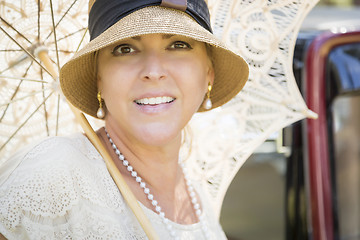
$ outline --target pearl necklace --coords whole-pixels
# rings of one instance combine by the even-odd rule
[[[161,218],[167,229],[171,237],[176,240],[181,239],[176,234],[171,224],[169,219],[165,217],[165,213],[162,210],[158,203],[154,198],[154,196],[150,193],[150,189],[146,185],[146,184],[130,164],[121,153],[111,138],[109,134],[105,128],[106,134],[111,145],[119,159],[129,172],[131,175],[143,190],[148,199],[151,203],[155,210]],[[180,166],[182,169],[187,187],[191,200],[195,213],[201,225],[202,232],[204,233],[206,240],[211,238],[207,227],[204,221],[204,216],[201,211],[200,206],[196,197],[196,194],[193,187],[191,182],[188,178],[188,174],[187,173],[186,168],[183,163],[180,163]]]

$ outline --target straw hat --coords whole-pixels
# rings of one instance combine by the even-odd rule
[[[128,38],[141,35],[158,33],[182,35],[205,43],[210,44],[215,74],[214,82],[210,96],[213,108],[220,106],[227,102],[235,96],[242,89],[248,78],[249,69],[247,64],[242,57],[228,49],[225,45],[212,34],[210,25],[208,9],[204,0],[164,1],[163,2],[184,2],[185,6],[177,6],[173,4],[166,4],[167,7],[159,6],[162,2],[153,0],[144,1],[124,0],[99,0],[93,5],[89,15],[89,29],[92,40],[61,68],[60,75],[60,81],[62,90],[64,94],[71,103],[82,111],[95,117],[99,106],[97,98],[97,87],[96,64],[95,52],[101,49],[113,44],[118,41]],[[200,107],[199,112],[206,111],[206,109]],[[142,3],[147,1],[147,5]]]

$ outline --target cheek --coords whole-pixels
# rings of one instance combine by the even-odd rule
[[[187,76],[189,76],[189,77],[188,81],[190,86],[188,87],[192,87],[193,91],[197,91],[200,95],[204,95],[206,93],[209,80],[208,75],[207,77],[208,68],[204,63],[200,61],[195,62],[189,66]]]
[[[198,60],[199,61],[188,61],[187,64],[182,65],[180,64],[175,68],[177,76],[182,76],[177,78],[180,82],[177,83],[183,94],[186,98],[185,99],[193,105],[193,107],[196,111],[203,101],[205,95],[206,95],[208,83],[210,81],[208,77],[208,68],[203,62]]]
[[[103,95],[105,100],[110,97],[114,95],[121,95],[121,92],[126,90],[128,88],[126,79],[129,79],[128,74],[129,72],[124,70],[124,68],[125,67],[114,64],[107,64],[105,68],[100,69],[98,76],[100,80],[99,86],[101,86],[102,95]]]

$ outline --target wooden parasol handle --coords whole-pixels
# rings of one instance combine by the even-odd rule
[[[158,240],[159,238],[153,227],[144,213],[139,204],[136,198],[122,176],[111,157],[84,115],[81,111],[76,108],[69,102],[67,101],[69,105],[77,120],[82,127],[85,133],[89,139],[98,151],[102,156],[105,162],[109,172],[125,200],[132,211],[138,220],[147,236],[151,240]],[[46,51],[40,51],[37,55],[44,65],[47,70],[51,73],[53,78],[56,79],[58,78],[58,73],[54,68],[51,60],[48,55]]]

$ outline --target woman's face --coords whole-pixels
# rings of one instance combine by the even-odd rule
[[[123,40],[100,51],[98,57],[98,86],[107,108],[105,121],[112,126],[118,136],[124,137],[129,141],[140,144],[160,146],[180,138],[181,131],[201,105],[207,90],[208,83],[213,83],[214,73],[211,62],[208,57],[205,44],[182,36],[161,34],[150,34]]]

